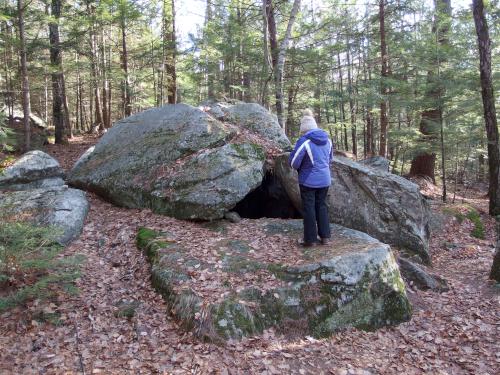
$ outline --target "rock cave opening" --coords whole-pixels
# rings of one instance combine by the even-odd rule
[[[300,211],[296,209],[280,181],[271,172],[267,172],[264,177],[261,185],[249,193],[234,207],[233,211],[237,212],[242,218],[256,219],[265,217],[270,218],[295,219],[302,218]]]

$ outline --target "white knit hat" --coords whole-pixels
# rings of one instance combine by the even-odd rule
[[[303,112],[303,116],[301,120],[300,131],[301,134],[303,134],[310,130],[318,128],[317,124],[310,109],[305,109]]]

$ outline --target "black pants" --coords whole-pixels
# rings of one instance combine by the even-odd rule
[[[328,213],[328,207],[326,203],[326,199],[329,187],[321,188],[311,188],[300,184],[300,188],[303,210],[304,242],[309,243],[317,242],[317,235],[321,238],[329,238],[331,237]]]

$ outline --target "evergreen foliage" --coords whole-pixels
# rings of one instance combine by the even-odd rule
[[[66,292],[75,293],[74,281],[78,276],[78,264],[83,260],[79,257],[58,257],[64,248],[55,241],[59,229],[49,227],[45,227],[24,222],[15,222],[2,218],[0,225],[0,284],[3,291],[0,295],[0,312],[35,298],[46,298],[56,293]]]
[[[436,161],[444,157],[444,172],[436,166],[436,177],[439,183],[445,171],[448,179],[462,184],[486,181],[488,163],[479,80],[477,45],[471,8],[460,8],[452,1],[452,17],[439,17],[436,25],[434,4],[423,0],[387,0],[385,4],[385,24],[389,74],[383,77],[381,73],[379,14],[378,2],[325,0],[320,3],[303,2],[292,32],[284,69],[284,113],[286,133],[292,140],[297,136],[301,113],[304,108],[312,108],[319,123],[330,132],[340,150],[352,152],[355,148],[358,159],[378,153],[380,146],[380,101],[387,102],[388,132],[387,156],[395,173],[408,174],[412,158],[423,152],[436,154]],[[170,80],[165,73],[172,61],[165,55],[176,46],[177,101],[197,105],[208,99],[227,101],[238,100],[258,102],[275,112],[270,39],[263,4],[272,4],[278,46],[284,35],[293,1],[209,0],[196,13],[205,15],[204,23],[181,44],[165,37],[165,22],[176,21],[171,9],[172,0],[148,2],[133,0],[68,0],[63,3],[59,26],[70,121],[74,133],[90,131],[99,121],[96,104],[100,103],[100,113],[109,117],[108,125],[124,117],[127,96],[133,113],[165,104]],[[25,14],[32,111],[51,124],[51,75],[54,71],[49,55],[48,25],[54,21],[44,1],[34,0],[28,4]],[[21,102],[18,57],[17,9],[13,0],[0,0],[0,101],[18,108]],[[486,5],[491,37],[493,78],[499,78],[499,1],[493,0]],[[419,131],[422,113],[437,106],[443,110],[443,145],[436,135],[423,137]],[[440,43],[437,25],[449,27],[449,43]],[[437,87],[443,92],[437,101],[426,95]],[[127,71],[124,67],[123,42],[127,45]],[[175,4],[179,14],[186,4],[179,0]],[[382,95],[381,86],[388,88]]]
[[[471,209],[467,215],[466,217],[470,220],[471,220],[474,225],[474,227],[471,233],[472,236],[480,239],[484,239],[485,237],[485,229],[484,224],[483,224],[479,213],[475,209]]]
[[[0,152],[8,152],[12,151],[15,144],[15,134],[13,130],[7,127],[7,117],[4,112],[0,111]],[[1,158],[0,162],[2,162]]]

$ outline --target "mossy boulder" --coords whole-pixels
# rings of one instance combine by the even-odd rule
[[[390,247],[365,234],[336,225],[332,225],[333,240],[330,245],[308,248],[301,252],[301,258],[292,265],[283,264],[263,259],[273,259],[272,255],[259,254],[245,241],[227,237],[219,241],[219,260],[204,256],[201,251],[196,257],[186,248],[179,245],[170,234],[152,231],[142,227],[137,234],[137,245],[147,255],[152,267],[152,283],[168,303],[170,310],[184,328],[192,331],[199,337],[217,341],[258,334],[270,326],[286,331],[299,326],[303,333],[318,336],[326,336],[338,330],[350,327],[370,330],[387,325],[396,324],[410,319],[412,309],[405,292],[405,287]],[[260,219],[261,229],[270,235],[277,232],[293,236],[300,235],[303,226],[300,220],[268,220]],[[211,272],[221,279],[231,279],[233,283],[227,282],[220,283],[223,293],[202,294],[203,284],[195,284],[194,279]],[[238,280],[244,278],[246,274],[255,280],[254,285],[243,288],[238,285]],[[271,287],[266,280],[273,280]]]
[[[246,116],[241,125],[235,122],[222,122],[200,109],[183,104],[178,104],[151,109],[126,118],[115,124],[92,149],[88,150],[75,165],[68,175],[70,184],[97,193],[120,206],[151,209],[156,212],[182,219],[198,219],[209,220],[221,218],[250,192],[260,185],[264,176],[265,148],[258,143],[258,132],[253,139],[240,134],[252,120]],[[251,108],[260,115],[261,108]],[[275,138],[266,140],[274,142]],[[278,148],[278,138],[275,143]]]

